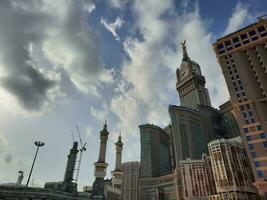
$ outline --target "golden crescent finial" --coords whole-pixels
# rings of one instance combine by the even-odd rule
[[[180,43],[182,47],[185,47],[186,45],[186,40],[185,40]]]

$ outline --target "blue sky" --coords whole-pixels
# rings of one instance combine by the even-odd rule
[[[138,160],[140,150],[138,125],[149,122],[163,127],[169,124],[168,104],[179,104],[178,94],[175,88],[175,72],[181,61],[180,41],[186,39],[189,55],[194,60],[199,63],[207,82],[213,105],[217,107],[229,99],[229,95],[212,47],[217,38],[256,21],[256,17],[266,12],[267,5],[265,0],[253,0],[239,1],[229,0],[223,1],[203,0],[195,1],[185,0],[181,1],[167,0],[98,0],[94,1],[86,0],[75,1],[66,0],[20,1],[16,0],[8,1],[0,1],[0,118],[0,172],[0,182],[15,182],[17,177],[17,171],[22,170],[28,175],[34,151],[33,141],[42,139],[46,144],[40,152],[33,175],[36,185],[44,185],[45,181],[58,181],[63,179],[67,155],[72,142],[71,131],[75,129],[75,125],[79,125],[83,139],[87,142],[87,150],[84,154],[79,181],[80,186],[91,185],[93,180],[93,163],[97,160],[99,143],[98,134],[107,118],[110,135],[108,143],[107,160],[109,164],[107,177],[111,177],[109,173],[114,168],[115,142],[120,130],[124,141],[123,161]]]

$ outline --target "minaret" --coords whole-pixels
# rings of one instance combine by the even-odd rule
[[[106,153],[107,142],[109,133],[107,130],[107,127],[106,120],[102,131],[100,131],[100,147],[98,160],[95,164],[94,162],[95,169],[94,176],[95,176],[95,180],[93,184],[92,193],[92,194],[91,198],[94,200],[98,199],[105,200],[104,187],[104,178],[106,175],[106,169],[108,165],[105,161]]]
[[[17,172],[19,173],[18,178],[16,184],[17,185],[21,185],[22,181],[24,177],[24,172],[22,171]]]
[[[122,154],[123,144],[121,140],[121,133],[118,138],[118,140],[115,144],[116,148],[116,157],[115,170],[111,172],[112,174],[112,180],[113,186],[119,189],[121,189],[122,184],[123,180],[123,171],[121,170],[121,166]]]
[[[78,143],[76,140],[73,144],[73,146],[71,150],[70,148],[70,152],[68,156],[67,166],[66,167],[64,179],[63,184],[63,189],[65,192],[69,192],[72,193],[76,191],[76,184],[72,182],[73,180],[74,169],[75,169],[76,158],[79,151],[78,148]]]

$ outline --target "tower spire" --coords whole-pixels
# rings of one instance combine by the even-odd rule
[[[187,52],[186,44],[186,40],[185,40],[180,43],[182,47],[183,55],[183,61],[185,61],[190,60],[190,59]]]
[[[103,127],[103,130],[107,130],[107,121],[106,119]]]

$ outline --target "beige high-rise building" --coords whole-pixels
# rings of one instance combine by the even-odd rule
[[[180,174],[182,185],[182,195],[184,200],[207,200],[209,196],[215,194],[215,190],[211,167],[209,157],[208,159],[207,155],[203,154],[202,159],[198,159],[192,160],[191,159],[181,160],[179,163]]]
[[[250,165],[243,145],[240,137],[229,139],[219,139],[209,142],[208,145],[209,153],[211,161],[213,176],[215,181],[216,191],[217,195],[213,195],[208,199],[213,200],[217,199],[224,200],[233,200],[237,199],[244,200],[252,200],[257,199],[257,191],[253,184],[253,177]]]
[[[246,27],[217,40],[213,45],[215,51],[220,65],[226,81],[231,98],[235,116],[238,121],[239,126],[241,130],[242,139],[248,154],[255,179],[255,185],[263,197],[267,198],[267,116],[267,34],[267,19],[261,18],[259,21]]]
[[[122,186],[122,191],[121,200],[137,200],[138,198],[138,186],[139,170],[140,166],[139,162],[135,161],[131,162],[122,163],[121,168],[124,174]]]

